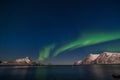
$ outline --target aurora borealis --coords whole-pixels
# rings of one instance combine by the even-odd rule
[[[33,0],[35,1],[30,0],[29,2],[25,1],[14,0],[10,1],[11,0],[7,0],[5,1],[1,1],[1,9],[0,18],[1,16],[0,23],[0,60],[14,60],[18,58],[26,57],[27,56],[36,61],[40,61],[44,63],[65,64],[71,64],[77,60],[83,59],[85,56],[91,53],[97,53],[107,51],[120,52],[120,1],[114,0],[103,0],[97,1],[85,0],[71,0],[67,1],[63,0],[58,1],[56,0],[47,0],[43,1],[39,0]]]
[[[81,38],[68,44],[64,46],[57,50],[56,51],[54,55],[55,56],[56,56],[60,53],[67,50],[70,50],[82,47],[96,44],[109,41],[113,40],[120,39],[120,32],[116,32],[112,33],[112,32],[110,33],[108,32],[109,33],[105,32],[98,33],[100,32],[93,33],[91,32],[87,34],[86,33],[80,37]]]
[[[42,61],[49,57],[50,54],[52,49],[54,49],[55,45],[52,45],[45,47],[41,50],[40,49],[39,55],[40,53],[38,60],[41,61]]]
[[[54,58],[56,56],[63,52],[68,50],[72,50],[83,47],[93,45],[102,43],[107,42],[114,40],[116,40],[120,39],[120,32],[119,31],[117,32],[110,32],[112,33],[108,32],[97,31],[97,32],[82,33],[85,35],[81,35],[81,37],[80,38],[76,40],[66,44],[67,45],[64,45],[61,47],[55,50],[54,50],[53,54],[54,53],[52,57]],[[42,61],[49,57],[50,53],[51,55],[51,50],[52,50],[56,47],[53,45],[45,47],[44,46],[44,50],[43,48],[39,54],[41,55],[39,55],[39,59],[38,60]],[[115,49],[117,48],[112,48],[108,46],[103,50],[111,51],[116,49],[116,51],[120,51],[120,50],[119,46],[115,46],[119,48]]]

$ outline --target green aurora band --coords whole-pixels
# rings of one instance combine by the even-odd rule
[[[38,59],[39,61],[43,61],[47,58],[48,58],[51,52],[51,50],[53,50],[55,46],[54,44],[52,45],[50,45],[45,47],[41,50],[40,50]]]
[[[73,50],[74,49],[83,47],[92,45],[101,43],[114,40],[120,39],[120,32],[93,32],[89,33],[85,33],[76,40],[69,43],[59,48],[54,52],[53,57],[54,57],[65,51],[69,50]]]

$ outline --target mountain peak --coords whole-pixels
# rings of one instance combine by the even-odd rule
[[[104,52],[100,54],[90,54],[80,63],[83,64],[120,64],[120,53]]]

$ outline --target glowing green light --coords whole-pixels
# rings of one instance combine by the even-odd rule
[[[44,47],[41,51],[40,49],[39,56],[38,60],[41,61],[42,61],[49,57],[50,54],[52,49],[56,46],[55,45],[52,45]]]
[[[96,44],[109,41],[113,40],[120,39],[120,32],[103,32],[105,33],[101,32],[94,32],[96,33],[91,32],[89,33],[83,33],[83,35],[78,39],[67,44],[62,47],[57,49],[54,54],[53,56],[56,56],[61,53],[65,51],[74,49],[82,47]]]

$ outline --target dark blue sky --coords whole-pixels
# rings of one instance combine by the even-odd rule
[[[6,0],[0,2],[0,59],[3,60],[13,60],[17,58],[24,57],[28,56],[34,60],[36,60],[37,59],[39,55],[39,51],[44,47],[51,44],[56,44],[56,48],[60,48],[59,47],[76,39],[80,36],[81,32],[87,31],[87,32],[91,31],[95,31],[99,30],[108,32],[112,32],[120,30],[120,1],[118,0],[68,0],[54,0],[56,1],[46,0],[43,1],[39,0],[35,0],[31,1],[31,0],[27,1],[23,0]],[[61,54],[54,58],[49,58],[45,60],[46,62],[65,63],[71,63],[84,57],[88,54],[91,53],[97,53],[102,51],[98,50],[97,46],[102,47],[104,47],[100,45],[105,45],[105,43],[103,44],[98,44],[73,50],[71,51],[61,53]],[[112,44],[119,46],[120,41],[116,40],[106,44]]]

